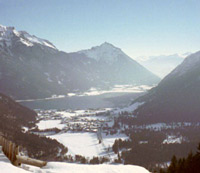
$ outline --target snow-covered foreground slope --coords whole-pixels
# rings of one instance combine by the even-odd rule
[[[10,163],[6,156],[4,155],[2,151],[2,147],[0,145],[0,173],[24,173],[28,172],[20,168],[16,167],[11,164]]]
[[[23,169],[16,167],[11,164],[7,162],[1,162],[0,160],[0,172],[3,173],[26,173],[30,172]]]
[[[43,167],[44,168],[39,168],[32,166],[26,165],[22,165],[22,168],[16,167],[12,165],[4,155],[1,150],[1,147],[0,149],[0,173],[26,173],[30,172],[37,173],[67,173],[93,173],[95,169],[95,172],[98,173],[149,173],[146,169],[138,166],[128,165],[110,165],[106,164],[96,165],[90,165],[78,164],[59,162],[48,162],[47,166]]]
[[[150,173],[144,168],[139,166],[125,165],[105,165],[107,164],[99,165],[90,165],[74,164],[70,163],[54,162],[49,162],[46,167],[42,168],[38,168],[31,166],[22,166],[27,169],[26,170],[14,166],[9,163],[4,162],[0,162],[0,167],[1,173],[26,173],[30,172],[37,173],[80,173],[94,173],[95,170],[95,173]]]
[[[95,170],[95,173],[148,173],[148,171],[147,170],[143,168],[138,166],[126,165],[82,165],[78,164],[60,163],[52,162],[48,164],[44,169],[47,173],[47,171],[51,172],[62,173],[68,172],[69,173],[94,173]]]

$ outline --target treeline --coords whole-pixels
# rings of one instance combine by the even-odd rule
[[[196,147],[199,142],[200,134],[200,125],[197,123],[190,123],[186,124],[182,122],[183,123],[175,123],[171,122],[162,127],[157,128],[154,126],[148,126],[148,124],[138,124],[137,119],[133,115],[126,113],[128,112],[124,112],[114,119],[114,124],[112,128],[113,131],[117,131],[121,133],[124,133],[130,138],[125,140],[117,139],[112,147],[113,152],[119,154],[120,158],[124,164],[128,164],[139,165],[145,167],[150,170],[154,170],[158,165],[161,165],[170,161],[173,155],[175,155],[179,158],[184,157],[191,151],[196,151]],[[176,142],[172,140],[170,141],[170,136],[174,137],[174,139],[181,140]],[[163,142],[168,140],[169,142]]]
[[[200,143],[197,149],[199,150],[195,153],[197,154],[193,154],[191,151],[186,158],[180,158],[178,160],[176,156],[174,156],[172,157],[170,165],[166,170],[162,169],[161,168],[160,173],[199,173],[200,171]]]
[[[196,142],[195,138],[187,138],[187,139],[186,141],[182,141],[182,143],[178,143],[164,144],[163,141],[167,138],[167,134],[171,134],[165,132],[169,130],[163,131],[153,131],[146,129],[142,129],[139,131],[130,133],[130,135],[129,139],[124,140],[120,139],[116,139],[112,147],[112,149],[114,153],[119,155],[122,163],[127,164],[139,165],[145,167],[150,170],[153,170],[156,166],[157,165],[161,165],[169,161],[174,154],[178,157],[185,157],[191,151],[195,151],[197,146],[198,142]],[[188,131],[187,133],[185,132],[189,129],[184,129],[186,130],[183,130],[187,135],[192,134],[190,133],[195,131],[191,130],[190,132]],[[172,133],[178,135],[175,131],[176,130],[170,130]],[[200,131],[196,129],[196,132],[193,134],[199,133]],[[194,139],[190,141],[188,141],[188,140],[189,139]]]
[[[43,136],[39,136],[34,134],[28,133],[23,133],[17,130],[12,138],[9,138],[16,144],[20,146],[20,150],[24,153],[30,157],[47,161],[59,161],[63,160],[63,155],[64,155],[68,152],[68,148],[61,144],[57,141]]]
[[[72,156],[70,155],[66,155],[68,156],[64,156],[64,161],[66,161],[74,163],[74,162],[84,164],[101,164],[105,163],[110,162],[110,159],[109,158],[104,156],[102,157],[95,157],[94,155],[94,157],[90,159],[91,158],[87,158],[83,156],[79,155]]]

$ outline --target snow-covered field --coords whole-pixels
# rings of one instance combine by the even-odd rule
[[[58,141],[68,147],[68,154],[75,155],[77,154],[80,155],[91,158],[94,156],[110,156],[110,154],[114,154],[109,152],[107,154],[107,149],[113,145],[115,140],[120,138],[122,139],[126,139],[128,138],[126,135],[122,134],[108,135],[107,137],[104,133],[102,136],[103,140],[102,143],[99,144],[98,138],[96,133],[84,132],[77,133],[73,133],[67,132],[69,133],[54,134],[56,135],[47,136]],[[111,147],[110,150],[111,152]]]
[[[109,108],[104,108],[102,109],[76,110],[37,110],[38,116],[38,122],[36,125],[41,132],[39,131],[35,134],[45,135],[50,138],[55,139],[62,144],[68,148],[68,152],[67,155],[73,155],[71,156],[79,155],[83,156],[87,158],[100,157],[104,156],[108,158],[112,161],[118,157],[112,150],[112,146],[116,139],[120,139],[124,140],[129,138],[124,134],[117,132],[110,134],[114,121],[113,109]],[[60,129],[60,132],[55,132],[52,128],[56,128]],[[45,133],[44,130],[51,130]]]
[[[63,124],[61,124],[61,120],[44,120],[40,121],[40,122],[35,125],[37,125],[39,130],[43,130],[47,129],[56,128],[61,129],[65,127],[65,125]]]

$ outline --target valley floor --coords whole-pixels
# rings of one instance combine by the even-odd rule
[[[61,143],[68,148],[68,155],[73,155],[71,156],[79,155],[83,156],[87,158],[100,157],[108,157],[112,163],[117,156],[112,150],[112,146],[116,139],[121,139],[125,140],[128,139],[128,136],[122,133],[118,132],[112,133],[112,127],[114,122],[114,118],[112,114],[110,114],[110,107],[105,109],[81,110],[71,111],[73,110],[37,110],[38,114],[38,122],[36,128],[28,131],[36,134],[49,137],[56,140]]]
[[[87,168],[88,165],[94,157],[98,157],[100,163],[115,164],[117,163],[139,165],[144,167],[151,171],[158,167],[165,167],[170,164],[171,157],[175,154],[179,157],[184,157],[191,151],[195,151],[197,145],[200,137],[200,123],[182,122],[173,122],[167,123],[163,122],[159,122],[152,124],[148,123],[142,124],[137,122],[137,116],[133,114],[133,111],[143,104],[143,102],[134,104],[127,106],[122,105],[107,107],[92,107],[92,103],[96,105],[98,99],[106,101],[103,105],[107,105],[107,101],[115,102],[115,105],[123,99],[127,101],[126,105],[132,101],[126,99],[132,97],[127,92],[124,96],[116,94],[118,95],[99,95],[96,101],[97,96],[72,96],[53,100],[44,102],[45,105],[43,109],[35,109],[38,115],[35,127],[30,129],[24,126],[24,132],[33,133],[40,136],[45,136],[49,138],[54,139],[69,149],[66,155],[57,154],[60,156],[60,160],[70,162],[85,163]],[[82,105],[84,107],[74,109],[66,106],[66,103]],[[52,106],[52,101],[62,107],[57,107],[49,109],[46,105]],[[90,94],[95,95],[97,91],[93,89]],[[88,103],[86,104],[81,102],[84,100]],[[89,105],[93,108],[88,108],[88,104]],[[124,86],[123,89],[130,86]],[[36,103],[40,105],[41,101]],[[101,162],[103,158],[105,162]]]

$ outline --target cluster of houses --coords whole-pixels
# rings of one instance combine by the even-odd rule
[[[99,133],[99,129],[104,129],[105,132],[110,129],[109,124],[112,124],[113,118],[111,114],[107,111],[105,112],[101,112],[93,110],[93,112],[92,113],[87,111],[82,114],[79,113],[78,115],[74,114],[73,116],[63,116],[62,114],[58,113],[62,111],[54,110],[37,110],[38,116],[38,122],[44,120],[61,120],[61,124],[64,124],[64,129],[63,127],[62,132],[70,131],[79,132],[88,132]],[[48,129],[44,130],[49,132],[51,131],[55,131],[55,129]]]

